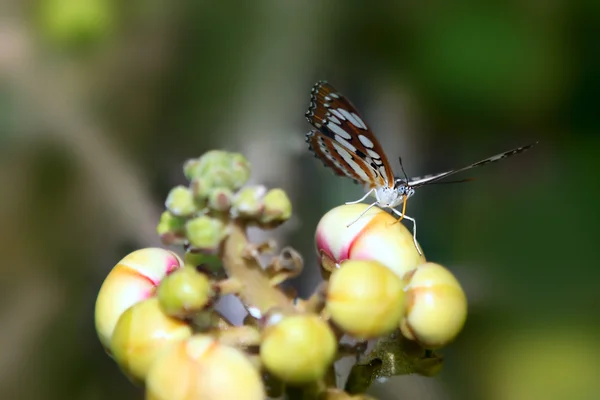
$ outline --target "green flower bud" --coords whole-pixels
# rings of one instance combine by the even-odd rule
[[[233,197],[233,192],[226,188],[216,188],[211,190],[208,197],[208,206],[212,209],[218,211],[224,212],[230,209]]]
[[[198,159],[196,158],[195,158],[187,160],[184,164],[183,169],[184,175],[188,181],[192,181],[197,175],[197,170],[200,163]]]
[[[259,222],[267,224],[274,222],[283,222],[290,218],[292,210],[292,206],[289,198],[283,189],[271,189],[265,196],[263,200],[264,206]]]
[[[187,222],[186,227],[187,238],[192,248],[210,252],[216,251],[226,235],[226,228],[223,222],[219,220],[205,216],[200,216]]]
[[[240,153],[231,153],[223,151],[214,150],[206,153],[197,159],[188,161],[184,166],[184,173],[190,181],[197,179],[203,180],[208,179],[211,185],[202,186],[202,190],[198,193],[206,193],[206,190],[217,187],[236,190],[246,183],[250,174],[250,167],[248,162]]]
[[[242,154],[238,153],[231,153],[231,173],[232,177],[231,184],[233,185],[232,189],[236,190],[242,187],[248,180],[250,176],[251,169],[250,168],[250,164],[246,158]]]
[[[215,170],[221,168],[227,168],[230,164],[230,157],[228,152],[217,150],[213,150],[205,153],[197,159],[188,161],[184,166],[184,175],[190,180],[197,178],[205,178],[213,175]]]
[[[197,209],[194,201],[192,192],[187,188],[183,186],[179,185],[171,190],[168,195],[165,204],[166,208],[174,215],[180,217],[184,217],[192,215]]]
[[[232,214],[235,218],[239,217],[248,218],[255,218],[259,216],[263,208],[263,200],[266,190],[264,186],[260,185],[258,186],[249,186],[241,189],[234,198],[232,206]]]
[[[185,267],[177,270],[170,274],[160,283],[157,294],[161,308],[166,315],[182,319],[188,318],[201,311],[211,304],[215,296],[211,283],[207,276],[199,272],[194,268]]]
[[[157,226],[157,232],[163,242],[169,244],[174,244],[184,239],[185,237],[185,223],[187,219],[175,216],[168,211],[164,211],[161,216],[159,222]]]

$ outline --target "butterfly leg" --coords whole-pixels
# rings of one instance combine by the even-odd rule
[[[375,189],[372,189],[368,191],[363,197],[358,200],[350,202],[346,202],[345,204],[347,205],[356,204],[361,202],[367,198]],[[365,211],[366,213],[366,210]]]
[[[417,231],[416,224],[416,220],[413,218],[405,215],[401,213],[397,210],[393,208],[390,208],[395,214],[413,222],[413,238],[414,244],[416,248],[420,255],[422,255],[422,253],[419,246],[417,242],[416,235]]]
[[[354,224],[356,222],[368,211],[377,204],[377,202],[373,202],[375,203],[370,204],[358,217],[349,224],[348,223],[347,228]]]

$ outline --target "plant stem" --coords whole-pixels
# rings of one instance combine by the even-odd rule
[[[229,278],[234,278],[244,283],[239,292],[239,298],[247,307],[256,307],[263,315],[272,308],[276,307],[281,309],[282,311],[293,312],[294,308],[285,294],[272,286],[267,275],[259,263],[253,259],[244,258],[243,256],[249,244],[246,232],[246,227],[243,222],[236,220],[232,220],[229,224],[229,234],[223,244],[221,257],[224,268]]]

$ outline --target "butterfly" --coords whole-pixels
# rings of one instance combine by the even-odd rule
[[[413,223],[413,239],[417,250],[421,253],[416,237],[416,220],[405,214],[407,200],[415,194],[415,188],[434,183],[447,183],[439,181],[453,174],[501,160],[529,149],[538,143],[537,142],[501,153],[463,167],[425,176],[409,178],[405,172],[400,157],[399,161],[404,177],[396,177],[383,149],[372,131],[349,100],[340,93],[331,85],[325,81],[319,81],[312,88],[310,105],[305,115],[309,123],[315,128],[306,134],[306,140],[309,145],[309,150],[337,175],[347,177],[358,183],[365,185],[369,190],[362,198],[345,204],[355,204],[363,201],[371,195],[377,199],[347,226],[349,227],[374,206],[390,210],[399,216],[398,222],[405,218]],[[394,209],[402,203],[402,212]]]

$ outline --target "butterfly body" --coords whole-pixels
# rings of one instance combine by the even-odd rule
[[[309,150],[337,175],[347,177],[366,186],[368,191],[361,199],[345,204],[353,204],[361,202],[371,195],[376,199],[351,225],[373,206],[389,209],[401,218],[407,219],[413,222],[413,235],[415,246],[419,249],[416,239],[416,221],[405,214],[407,200],[415,194],[415,188],[437,182],[455,173],[497,161],[522,152],[534,146],[537,142],[532,144],[507,151],[458,169],[449,170],[441,173],[410,178],[404,173],[404,179],[396,177],[379,142],[350,101],[325,81],[319,81],[313,86],[309,108],[305,117],[314,128],[306,136],[306,140],[309,144]],[[402,213],[394,208],[403,203]],[[400,167],[404,170],[400,159]]]
[[[387,187],[377,188],[374,192],[377,203],[380,207],[389,208],[393,208],[398,206],[404,202],[405,197],[408,198],[414,194],[414,190],[405,184],[401,184],[392,188]]]

